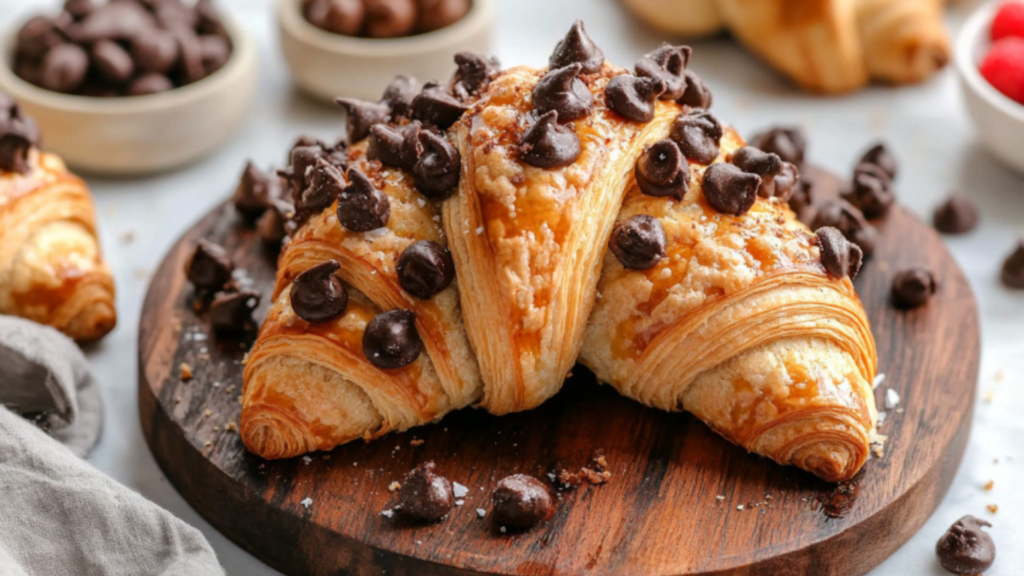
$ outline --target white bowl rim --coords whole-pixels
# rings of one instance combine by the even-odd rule
[[[469,11],[459,21],[434,31],[401,37],[380,39],[341,35],[323,30],[309,23],[303,16],[299,7],[302,0],[280,0],[278,14],[281,26],[305,43],[312,45],[326,52],[366,57],[390,57],[430,50],[460,42],[464,37],[472,35],[477,29],[492,19],[494,10],[494,0],[471,0]]]
[[[255,46],[253,39],[230,14],[222,10],[220,16],[232,42],[232,53],[227,63],[211,75],[196,82],[161,93],[140,96],[104,98],[64,94],[36,86],[22,79],[15,74],[11,65],[13,57],[13,43],[18,29],[24,23],[16,22],[6,29],[0,64],[0,89],[8,90],[15,99],[28,101],[35,105],[61,111],[122,116],[175,108],[200,100],[227,87],[235,84],[248,68],[256,63]]]
[[[957,37],[955,51],[956,68],[965,85],[992,107],[1024,124],[1024,105],[1015,101],[1003,94],[988,82],[980,73],[979,47],[990,44],[988,37],[991,22],[1003,0],[996,0],[979,8],[967,19]]]

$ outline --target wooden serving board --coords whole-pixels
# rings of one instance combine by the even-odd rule
[[[580,366],[558,395],[534,411],[497,418],[471,408],[449,415],[438,423],[367,443],[357,442],[306,458],[267,462],[247,453],[233,425],[239,420],[243,356],[250,343],[215,338],[204,318],[192,309],[192,290],[183,277],[183,264],[199,237],[223,243],[264,297],[257,317],[265,315],[275,275],[273,258],[226,204],[200,221],[170,251],[151,283],[140,323],[139,404],[145,436],[157,461],[183,496],[218,529],[257,557],[286,574],[444,576],[494,574],[523,576],[592,574],[834,576],[861,575],[877,565],[919,530],[944,496],[961,461],[970,429],[979,358],[978,310],[968,284],[934,231],[898,207],[880,225],[880,243],[855,283],[873,324],[881,372],[888,375],[876,394],[881,408],[887,387],[899,391],[901,411],[890,410],[881,432],[889,437],[883,458],[873,458],[854,482],[837,490],[807,473],[751,455],[719,438],[693,416],[655,411],[619,396]],[[607,484],[560,492],[556,516],[527,533],[505,533],[475,510],[490,510],[489,499],[496,481],[519,471],[543,477],[555,468],[580,469],[597,450],[603,450],[613,475]],[[424,460],[434,460],[443,474],[469,488],[464,504],[437,525],[411,525],[379,514],[396,503],[387,486]],[[913,312],[896,311],[890,305],[890,281],[899,268],[920,264],[934,271],[941,289],[930,304]],[[189,363],[195,377],[181,380],[181,363]]]

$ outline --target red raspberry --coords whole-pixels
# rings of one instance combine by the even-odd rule
[[[1001,40],[993,44],[980,66],[980,73],[989,83],[1006,96],[1020,103],[1024,103],[1024,38],[1009,37]]]
[[[1024,38],[1024,1],[1016,0],[1005,2],[1001,5],[992,22],[991,29],[991,38],[993,42],[1009,37],[1013,37]]]

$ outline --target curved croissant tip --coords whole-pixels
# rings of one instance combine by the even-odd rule
[[[277,459],[293,457],[306,453],[314,449],[307,444],[305,431],[278,414],[256,408],[243,409],[240,426],[240,434],[243,442],[248,450],[265,459]]]

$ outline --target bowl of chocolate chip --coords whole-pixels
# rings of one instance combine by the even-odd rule
[[[255,91],[257,64],[254,42],[208,0],[67,0],[59,13],[38,15],[9,29],[4,46],[4,62],[0,63],[0,87],[12,95],[27,113],[35,117],[46,135],[46,146],[78,170],[117,175],[145,174],[176,168],[208,155],[228,138],[242,122]]]
[[[454,69],[450,55],[460,52],[490,53],[494,13],[494,0],[279,0],[278,21],[281,47],[295,83],[301,90],[317,99],[330,102],[339,96],[376,100],[396,75],[406,75],[428,80],[449,77]]]

